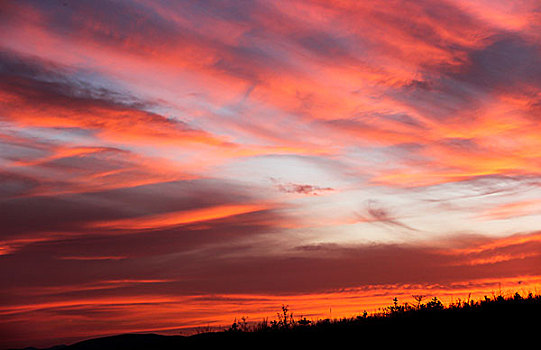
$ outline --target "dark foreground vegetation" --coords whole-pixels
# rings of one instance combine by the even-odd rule
[[[377,313],[369,315],[365,313],[356,317],[331,320],[327,319],[313,322],[305,318],[296,319],[287,306],[283,306],[276,320],[250,324],[245,320],[235,321],[231,327],[223,331],[202,333],[190,336],[164,336],[153,334],[129,334],[88,340],[67,346],[56,347],[53,349],[72,350],[147,349],[178,349],[237,348],[310,349],[358,348],[377,346],[381,348],[392,346],[410,346],[425,348],[446,348],[453,345],[468,348],[474,346],[502,348],[510,346],[514,348],[524,345],[538,347],[541,334],[541,295],[532,295],[522,296],[518,293],[509,297],[498,296],[486,297],[481,300],[460,300],[445,307],[436,297],[424,302],[423,296],[414,296],[417,302],[413,304],[405,303],[401,305],[395,297],[392,305]]]

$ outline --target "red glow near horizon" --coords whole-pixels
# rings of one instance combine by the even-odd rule
[[[124,332],[188,333],[201,326],[224,327],[243,315],[254,321],[274,316],[282,304],[309,318],[344,317],[390,305],[393,297],[406,301],[414,294],[436,296],[448,303],[454,298],[481,297],[503,289],[505,293],[538,291],[541,284],[541,126],[541,21],[537,1],[349,1],[296,0],[283,3],[261,0],[246,2],[85,1],[55,2],[25,0],[0,4],[0,325],[0,347],[46,346]]]

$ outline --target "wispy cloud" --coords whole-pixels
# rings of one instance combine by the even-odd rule
[[[481,294],[500,280],[539,286],[538,251],[537,228],[540,192],[541,20],[538,1],[382,1],[338,1],[298,0],[286,2],[97,1],[57,2],[25,0],[0,3],[0,270],[5,282],[0,293],[0,310],[9,329],[7,347],[42,346],[51,334],[65,332],[66,338],[126,331],[169,330],[210,320],[225,320],[239,308],[213,301],[213,296],[245,301],[247,309],[263,299],[267,308],[288,293],[311,311],[322,305],[315,294],[362,288],[362,299],[375,305],[382,299],[367,299],[367,290],[389,291],[412,286],[451,294],[470,286]],[[345,315],[347,302],[335,296]],[[107,328],[88,321],[91,317],[103,321]]]
[[[388,209],[384,208],[381,204],[373,200],[367,201],[366,210],[362,213],[357,213],[358,218],[361,222],[365,222],[388,225],[388,226],[393,227],[404,229],[408,231],[418,231],[418,229],[412,227],[404,223],[393,215]]]

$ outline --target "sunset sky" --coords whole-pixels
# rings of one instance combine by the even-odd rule
[[[389,305],[395,296],[405,303],[414,293],[438,297],[444,302],[508,291],[539,291],[541,287],[541,4],[539,0],[223,1],[134,1],[9,0],[0,2],[0,347],[47,346],[126,332],[189,333],[199,326],[228,327],[236,317],[247,316],[250,322],[273,317],[283,304],[309,319],[350,316]]]

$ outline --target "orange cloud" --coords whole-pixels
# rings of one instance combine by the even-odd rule
[[[541,214],[541,201],[537,200],[524,200],[526,201],[521,201],[502,204],[486,210],[479,215],[480,218],[487,220],[500,220],[529,215]]]
[[[89,227],[126,230],[143,230],[177,226],[194,223],[227,218],[233,216],[270,209],[268,205],[254,204],[244,204],[242,205],[226,205],[208,208],[196,209],[156,215],[152,215],[128,219],[124,219],[105,222],[92,223]]]
[[[314,1],[215,3],[212,7],[200,2],[74,2],[67,4],[33,1],[4,2],[0,6],[0,235],[1,275],[6,277],[0,296],[0,327],[17,347],[52,342],[52,334],[69,339],[122,332],[189,329],[202,324],[223,325],[240,316],[271,317],[282,302],[311,317],[338,317],[388,304],[396,296],[405,301],[413,293],[449,297],[488,293],[499,286],[529,288],[539,286],[539,234],[523,216],[537,214],[541,148],[539,120],[541,65],[539,19],[535,0],[517,2],[491,1]],[[376,200],[405,210],[407,216],[395,215],[383,207],[369,208],[355,218],[359,202]],[[497,238],[510,232],[490,220],[504,220],[518,231],[536,233]],[[348,237],[371,245],[340,246],[342,229]],[[411,234],[403,240],[388,236],[398,226]],[[473,242],[457,233],[466,229],[479,239]],[[297,196],[290,193],[313,194],[325,191],[329,196]],[[450,237],[449,242],[431,241],[432,237]],[[357,220],[385,225],[353,225]],[[279,190],[268,180],[280,177]]]

